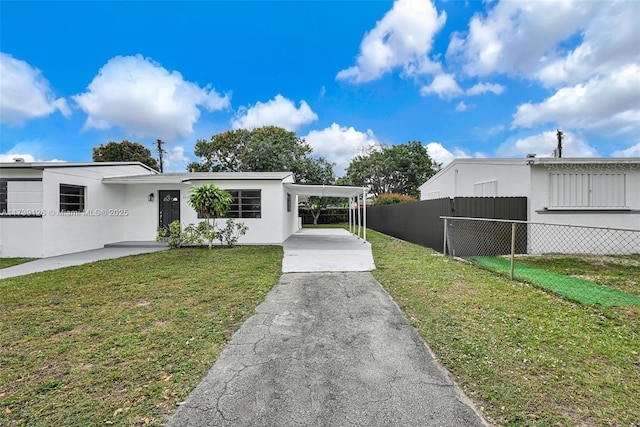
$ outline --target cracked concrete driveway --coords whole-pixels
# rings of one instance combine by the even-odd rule
[[[284,274],[252,318],[245,322],[202,381],[169,421],[168,426],[422,426],[470,427],[487,425],[446,372],[435,362],[425,344],[394,302],[370,273],[338,272]]]

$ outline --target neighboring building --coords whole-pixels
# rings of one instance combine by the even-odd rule
[[[127,241],[154,241],[157,234],[157,228],[179,219],[183,224],[198,223],[197,213],[188,205],[189,189],[194,186],[211,183],[230,192],[235,199],[227,216],[248,225],[248,233],[239,240],[239,244],[280,244],[299,228],[297,195],[314,190],[309,186],[297,186],[291,172],[239,173],[159,173],[138,162],[70,163],[32,163],[16,162],[0,164],[0,257],[46,257],[92,249],[101,248],[106,244]],[[330,197],[332,190],[341,196],[359,197],[364,189],[354,187],[321,187]]]
[[[490,196],[495,197],[528,197],[528,220],[533,222],[630,229],[640,229],[640,158],[542,158],[528,157],[517,159],[456,159],[419,187],[422,200],[442,198]],[[543,245],[534,251],[539,253],[550,246]]]

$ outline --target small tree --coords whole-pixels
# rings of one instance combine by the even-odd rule
[[[190,192],[189,205],[201,215],[205,218],[205,229],[203,232],[209,242],[209,250],[213,246],[213,241],[216,237],[216,232],[211,220],[219,217],[223,217],[228,211],[233,200],[233,198],[228,192],[217,187],[213,184],[203,184],[205,185],[191,188]]]

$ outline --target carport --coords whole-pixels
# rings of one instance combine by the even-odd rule
[[[322,185],[309,185],[303,184],[285,183],[284,186],[291,194],[298,196],[298,198],[303,198],[311,196],[324,197],[337,197],[349,199],[349,231],[358,237],[366,241],[366,200],[368,191],[368,187],[344,186]]]

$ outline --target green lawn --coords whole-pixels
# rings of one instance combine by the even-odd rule
[[[126,425],[161,425],[200,380],[226,342],[280,277],[282,250],[278,247],[240,247],[227,250],[183,249],[125,258],[0,281],[0,425],[59,426]],[[368,230],[377,268],[373,275],[382,283],[454,378],[492,423],[499,426],[640,426],[640,307],[585,307],[525,283],[513,282],[476,266],[446,258],[433,251]]]
[[[24,263],[34,260],[33,258],[0,258],[0,269],[5,268]]]
[[[232,249],[181,249],[100,262],[0,281],[0,425],[23,426],[164,425],[168,417],[201,379],[233,332],[247,319],[280,277],[282,254],[281,247],[239,247]]]
[[[586,307],[524,283],[515,282],[471,264],[444,257],[431,250],[370,231],[368,237],[372,244],[377,270],[373,273],[399,305],[445,367],[491,422],[501,426],[640,426],[640,307]]]

